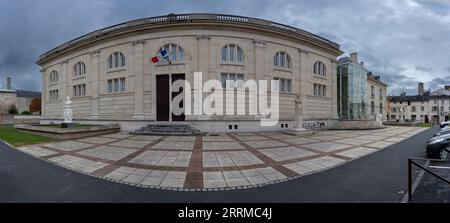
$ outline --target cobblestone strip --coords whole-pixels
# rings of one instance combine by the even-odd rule
[[[140,155],[146,151],[150,148],[166,139],[168,137],[163,137],[159,139],[152,142],[150,142],[150,140],[148,145],[140,149],[117,161],[112,164],[110,163],[109,165],[102,168],[93,172],[92,174],[95,175],[100,176],[104,176],[110,173],[116,169],[129,163],[127,163],[127,162]]]
[[[298,176],[299,174],[283,166],[278,162],[265,155],[256,149],[255,149],[248,145],[243,141],[242,141],[232,134],[228,135],[237,142],[247,150],[259,159],[264,162],[267,166],[271,167],[279,172],[289,178],[292,177]]]
[[[188,169],[187,168],[187,173],[184,185],[184,188],[189,189],[202,189],[204,185],[203,184],[203,141],[202,136],[196,136],[196,139]]]

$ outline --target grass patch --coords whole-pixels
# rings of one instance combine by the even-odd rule
[[[416,124],[416,128],[417,127],[429,128],[432,127],[432,124],[430,123],[420,123]]]
[[[40,136],[24,133],[19,132],[11,125],[0,125],[0,140],[6,141],[8,143],[16,147],[24,146],[27,145],[36,144],[54,141],[55,140],[46,137]]]

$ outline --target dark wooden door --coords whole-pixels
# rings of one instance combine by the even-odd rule
[[[156,85],[157,95],[156,93],[157,101],[157,121],[169,121],[170,108],[169,91],[169,86],[170,82],[169,79],[169,75],[157,75],[156,78]]]
[[[172,85],[175,81],[180,80],[185,80],[185,75],[183,74],[173,74],[172,77]],[[179,115],[178,116],[172,113],[172,121],[185,121],[185,115],[183,111],[183,114]],[[183,89],[178,92],[172,92],[172,99],[173,99],[178,95],[184,92],[184,86]],[[180,108],[184,108],[184,100],[182,100],[179,105]]]

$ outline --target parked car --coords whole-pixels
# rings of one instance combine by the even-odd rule
[[[450,150],[450,134],[446,134],[444,135],[438,136],[433,138],[428,141],[426,148],[426,153],[429,158],[445,160],[447,158],[448,152],[447,150]]]
[[[446,121],[448,122],[441,122],[440,127],[441,128],[448,127],[448,126],[450,123],[450,121]]]
[[[446,128],[448,127],[444,128],[436,132],[433,136],[434,137],[440,136],[448,134],[450,134],[450,128]]]

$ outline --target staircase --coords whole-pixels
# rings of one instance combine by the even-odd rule
[[[199,130],[189,125],[185,124],[151,124],[144,127],[142,128],[130,133],[130,134],[137,135],[170,135],[181,136],[198,135],[202,135],[203,133]]]

